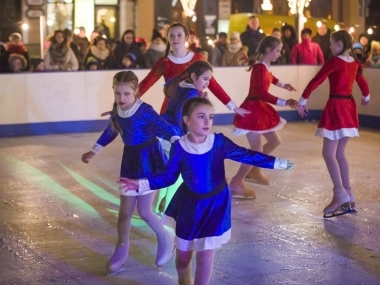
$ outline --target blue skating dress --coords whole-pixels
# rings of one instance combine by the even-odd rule
[[[204,143],[196,144],[189,142],[186,135],[182,137],[173,144],[169,161],[166,166],[166,172],[139,180],[139,192],[149,191],[151,189],[158,189],[173,183],[181,173],[184,181],[175,194],[166,211],[162,222],[175,229],[176,234],[176,245],[179,250],[186,251],[192,250],[199,251],[219,248],[230,240],[231,228],[231,195],[225,177],[224,159],[229,159],[239,162],[265,168],[278,169],[285,169],[287,161],[244,148],[237,145],[222,134],[209,134]]]
[[[121,135],[124,144],[124,148],[121,166],[120,176],[137,179],[145,177],[153,173],[159,173],[165,170],[165,166],[167,159],[159,142],[157,137],[162,137],[169,141],[179,135],[173,127],[166,122],[160,115],[156,113],[152,107],[139,99],[138,98],[130,110],[124,111],[118,107],[117,114],[112,114],[113,118],[117,121],[123,133]],[[96,145],[103,147],[112,142],[119,135],[112,127],[111,119],[109,124],[98,140]],[[135,196],[139,194],[131,192],[128,193],[120,192],[120,194],[128,196]]]
[[[201,94],[194,85],[185,81],[181,81],[178,86],[174,89],[173,94],[175,94],[173,98],[169,99],[166,111],[161,115],[162,117],[176,129],[176,131],[182,135],[184,135],[182,128],[182,108],[186,100],[191,99],[189,98],[199,97]]]

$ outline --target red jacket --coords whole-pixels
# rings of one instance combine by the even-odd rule
[[[319,64],[320,65],[324,64],[324,57],[322,51],[317,43],[311,42],[311,39],[303,39],[301,43],[294,46],[291,51],[291,60],[292,64],[308,64],[315,65]]]

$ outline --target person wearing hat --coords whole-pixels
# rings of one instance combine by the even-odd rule
[[[45,66],[44,62],[42,58],[33,57],[30,59],[32,67],[32,72],[44,72],[45,70]]]
[[[362,45],[359,43],[355,43],[354,45],[353,43],[353,47],[352,49],[354,53],[358,60],[362,63],[364,63],[363,60],[364,49]]]
[[[6,48],[6,52],[8,57],[12,54],[18,54],[23,56],[27,63],[25,70],[29,70],[30,69],[29,62],[29,54],[26,47],[22,41],[22,35],[16,32],[10,35],[8,39],[10,40],[7,44]]]
[[[291,51],[291,58],[292,64],[318,65],[324,64],[324,58],[322,50],[318,44],[311,41],[312,30],[309,28],[304,28],[301,32],[301,36],[302,42],[294,46]]]
[[[153,29],[153,32],[149,49],[146,51],[145,56],[145,64],[147,68],[152,68],[155,63],[163,56],[165,52],[166,46],[164,39],[161,34],[157,29]]]
[[[136,64],[137,58],[135,54],[131,53],[128,53],[124,55],[122,59],[122,69],[133,69],[137,68]]]
[[[19,73],[25,71],[26,71],[27,62],[24,56],[20,54],[15,53],[11,53],[8,58],[9,72],[14,73]]]
[[[245,60],[243,59],[247,58],[248,47],[243,47],[242,43],[240,39],[240,33],[236,32],[232,32],[230,36],[230,41],[227,46],[227,49],[225,49],[223,54],[221,67],[222,66],[239,66],[246,65],[249,63]]]
[[[199,44],[199,39],[198,39],[196,34],[194,30],[189,30],[189,37],[188,41],[189,47],[188,45],[188,50],[195,52],[199,52],[201,50],[201,46]]]
[[[218,33],[218,40],[215,44],[214,49],[213,47],[210,53],[210,61],[211,65],[216,66],[221,66],[222,62],[222,59],[224,51],[227,47],[227,33],[223,32],[219,32],[221,33]]]
[[[85,70],[89,70],[93,71],[95,70],[99,70],[99,64],[98,60],[94,57],[93,56],[89,56],[86,61]]]

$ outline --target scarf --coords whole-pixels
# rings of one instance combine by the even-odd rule
[[[159,43],[161,44],[156,45],[158,44],[152,44],[150,47],[150,49],[154,50],[158,52],[163,52],[161,53],[165,52],[165,50],[167,46],[165,43]]]
[[[107,47],[106,49],[102,51],[97,48],[96,46],[92,46],[91,49],[91,53],[97,58],[103,61],[110,55],[110,51]]]
[[[235,44],[231,44],[231,43],[227,45],[229,52],[233,53],[237,53],[241,48],[242,47],[242,43],[241,41]]]
[[[57,64],[61,64],[65,62],[67,57],[68,51],[68,47],[65,45],[61,45],[57,43],[53,43],[53,41],[50,45],[49,51],[52,59],[52,62]]]

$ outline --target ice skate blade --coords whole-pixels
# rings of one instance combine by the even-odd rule
[[[323,216],[325,218],[330,218],[339,216],[344,215],[349,213],[353,213],[357,211],[356,210],[351,208],[348,202],[345,202],[337,208],[333,210],[326,211]]]
[[[231,194],[232,199],[245,200],[251,200],[256,199],[256,196],[255,195],[251,196],[253,195],[249,196],[240,194]]]
[[[120,268],[114,271],[110,271],[108,270],[106,274],[108,276],[112,276],[125,271],[127,270],[123,267],[120,267]]]
[[[159,270],[159,271],[163,270],[167,263],[169,262],[173,255],[176,249],[175,245],[174,247],[170,257],[166,263],[161,266],[159,266],[156,264]]]
[[[270,183],[270,181],[268,180],[260,180],[252,178],[246,177],[244,180],[247,182],[258,184],[263,185],[269,185]]]

